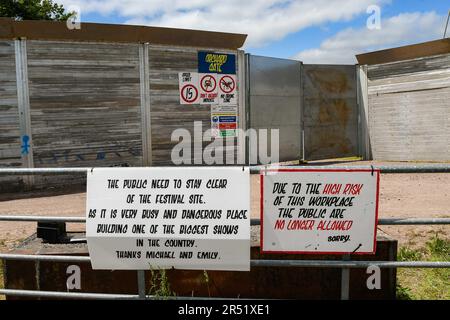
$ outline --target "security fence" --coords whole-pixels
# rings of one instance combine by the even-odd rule
[[[250,260],[251,267],[303,267],[326,268],[341,268],[341,299],[348,300],[349,296],[350,268],[367,268],[371,266],[376,266],[380,268],[450,268],[450,262],[443,261],[350,261],[350,255],[344,255],[341,260]],[[137,270],[138,293],[134,295],[130,294],[110,294],[29,290],[7,289],[0,289],[0,294],[21,297],[63,298],[70,299],[161,299],[161,297],[146,294],[145,270]],[[450,173],[450,164],[433,164],[431,165],[394,165],[372,166],[306,166],[302,168],[315,169],[337,169],[342,170],[367,169],[378,170],[382,173]],[[4,260],[27,261],[42,261],[88,263],[92,260],[87,256],[34,255],[22,254],[0,254],[0,259]],[[96,168],[27,168],[9,169],[0,169],[0,175],[24,175],[47,174],[84,174]],[[86,217],[77,217],[13,215],[0,216],[0,221],[45,222],[86,223]],[[380,218],[377,225],[450,225],[450,218]],[[174,297],[164,297],[164,299],[191,300],[206,300],[219,298],[201,297],[176,296]],[[267,167],[258,166],[249,168],[251,173],[256,174]],[[260,219],[251,219],[251,225],[256,226],[260,224]],[[234,300],[231,298],[220,298],[221,300]]]

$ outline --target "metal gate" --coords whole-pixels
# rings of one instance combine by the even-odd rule
[[[269,130],[268,136],[270,137],[270,129],[279,129],[279,161],[285,161],[298,160],[303,158],[301,108],[301,64],[299,61],[259,56],[247,55],[248,76],[249,80],[248,109],[248,128]],[[271,154],[270,145],[270,139],[268,142],[268,154]],[[256,149],[249,148],[249,152],[252,153]],[[260,163],[260,157],[258,156],[258,163]],[[250,154],[250,159],[255,155]]]
[[[304,151],[306,160],[315,160],[359,156],[358,143],[358,110],[356,80],[356,70],[354,65],[303,65],[302,73],[304,100],[303,106],[304,122]]]
[[[305,65],[298,61],[293,60],[259,56],[247,55],[248,93],[248,128],[257,129],[279,129],[279,162],[298,160],[314,160],[360,156],[359,143],[359,111],[357,97],[356,65]],[[250,159],[255,156],[254,151],[248,149]],[[258,163],[262,163],[258,155]]]

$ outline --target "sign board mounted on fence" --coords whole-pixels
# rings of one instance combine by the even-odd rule
[[[229,74],[236,74],[236,56],[237,55],[233,54],[199,51],[198,54],[198,73],[206,73]]]
[[[211,108],[211,131],[212,137],[219,138],[236,137],[237,123],[238,118],[237,113],[237,106],[212,105]]]
[[[200,98],[200,104],[208,104],[212,105],[218,103],[218,97],[217,74],[199,74],[199,78]]]
[[[237,105],[237,96],[236,92],[237,84],[236,76],[234,75],[220,75],[219,78],[219,82],[218,86],[219,90],[219,104],[226,105]]]
[[[261,172],[261,251],[265,253],[312,253],[335,254],[371,254],[376,252],[376,234],[378,203],[379,170],[333,170],[297,169],[274,169]]]
[[[198,84],[199,80],[198,77],[198,73],[190,72],[179,72],[179,82],[180,104],[195,104],[199,103],[200,99]]]
[[[178,269],[250,271],[250,184],[248,168],[214,168],[184,167],[179,168],[97,168],[87,174],[87,200],[86,227],[88,247],[93,269],[133,270],[174,268]]]

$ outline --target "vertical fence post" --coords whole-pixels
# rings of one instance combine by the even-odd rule
[[[360,138],[359,141],[359,155],[363,157],[364,160],[370,160],[372,156],[371,151],[369,131],[369,118],[368,111],[369,113],[368,98],[368,86],[367,69],[367,65],[358,65],[357,68],[357,90],[358,112],[358,129]]]
[[[349,300],[349,295],[350,275],[350,268],[342,268],[341,273],[341,300]],[[350,259],[350,255],[344,255],[342,258],[343,261],[349,261]]]
[[[138,270],[137,273],[138,289],[139,299],[141,299],[145,300],[146,298],[146,288],[145,271],[143,270]]]
[[[245,53],[243,58],[244,60],[243,66],[245,75],[245,82],[243,85],[241,82],[241,86],[246,86],[243,88],[245,91],[245,102],[244,106],[245,120],[245,126],[246,130],[250,129],[250,110],[251,106],[250,99],[251,94],[250,81],[250,57],[251,57],[249,53]],[[251,165],[250,160],[250,140],[248,135],[244,135],[245,145],[245,151],[244,149],[245,157],[245,165]]]
[[[245,56],[245,52],[242,50],[238,50],[237,56],[238,60],[238,81],[239,85],[238,90],[239,103],[238,110],[238,127],[240,130],[238,131],[237,144],[238,144],[237,149],[238,153],[237,158],[237,164],[242,165],[246,164],[246,139],[245,130],[247,130],[246,112],[247,86],[246,61]]]
[[[301,146],[300,149],[301,153],[301,157],[300,161],[304,162],[306,160],[305,153],[305,116],[304,118],[305,111],[304,113],[305,100],[304,87],[305,89],[304,82],[304,66],[303,62],[300,61],[300,70],[299,68],[300,76],[300,114],[301,120],[300,118],[301,130],[301,136],[299,137]]]
[[[140,93],[141,115],[142,146],[142,154],[143,166],[152,166],[152,148],[151,125],[151,115],[150,94],[149,71],[149,43],[143,43],[139,45],[139,60],[140,82]]]
[[[22,164],[24,168],[34,168],[33,153],[33,146],[31,128],[30,103],[29,98],[27,53],[26,40],[24,39],[14,40],[15,44],[16,81],[18,102],[20,137],[20,145],[17,146],[21,149]],[[34,176],[24,176],[23,180],[28,188],[34,183]]]

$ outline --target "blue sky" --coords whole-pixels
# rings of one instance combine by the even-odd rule
[[[207,30],[245,33],[249,35],[244,49],[249,53],[268,56],[297,59],[309,63],[355,63],[354,54],[442,38],[450,2],[445,0],[428,1],[424,0],[256,0],[252,1],[232,0],[222,2],[208,0],[58,0],[68,8],[74,5],[80,9],[82,22],[110,23],[148,25]],[[380,29],[368,29],[367,24],[368,17],[372,21],[374,11],[367,12],[367,8],[375,4],[380,10]]]

